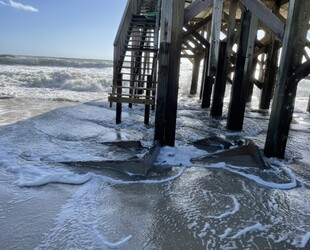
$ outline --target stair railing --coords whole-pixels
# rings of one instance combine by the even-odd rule
[[[127,37],[127,33],[131,20],[133,14],[137,14],[140,12],[141,4],[141,0],[128,0],[122,19],[115,38],[114,45],[114,79],[117,79],[118,70],[119,70],[122,64],[122,55],[125,43]]]

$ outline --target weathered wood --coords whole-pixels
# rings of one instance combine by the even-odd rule
[[[110,96],[109,99],[109,101],[119,103],[128,103],[139,104],[150,105],[154,105],[155,103],[155,99],[144,99],[125,97],[120,97]]]
[[[211,99],[212,89],[214,81],[214,77],[212,76],[206,76],[204,83],[203,93],[202,94],[202,98],[201,107],[204,108],[209,108],[211,105]]]
[[[209,47],[205,49],[204,68],[202,84],[201,104],[201,107],[204,108],[209,108],[211,103],[211,98],[213,83],[214,81],[213,76],[209,76],[208,72],[209,68],[209,59],[210,45]],[[210,40],[211,34],[211,23],[210,21],[207,25],[206,29],[207,33],[207,40]]]
[[[263,23],[281,40],[283,39],[284,29],[284,25],[280,19],[274,14],[271,11],[268,7],[260,1],[258,0],[240,0],[243,4],[257,16],[262,23]]]
[[[238,0],[232,0],[230,3],[230,7],[228,19],[227,35],[226,42],[221,42],[219,54],[219,59],[216,74],[213,96],[213,100],[211,108],[211,117],[217,117],[222,116],[223,105],[226,86],[227,73],[228,65],[230,65],[230,61],[232,49],[234,43],[235,27],[235,21],[237,8]]]
[[[277,76],[276,86],[275,91],[268,130],[265,145],[264,152],[267,157],[273,157],[284,158],[290,125],[294,110],[294,105],[297,89],[297,84],[291,81],[291,76],[296,68],[301,64],[302,60],[303,52],[306,41],[307,34],[310,16],[310,1],[298,0],[291,0],[287,20],[279,69]]]
[[[250,63],[253,59],[254,46],[255,42],[258,22],[257,18],[253,15],[251,11],[248,10],[242,13],[241,30],[240,38],[237,55],[236,69],[232,87],[227,123],[227,128],[231,130],[242,130],[246,103],[247,98],[250,75]]]
[[[184,21],[184,12],[185,0],[173,0],[169,1],[163,1],[161,11],[161,27],[160,42],[158,82],[158,87],[155,122],[155,134],[154,138],[159,141],[164,145],[174,146],[175,138],[177,107],[179,76],[180,59],[182,39],[182,29]]]
[[[218,117],[222,116],[222,112],[224,101],[225,90],[226,84],[226,80],[225,63],[226,47],[227,43],[225,42],[221,42],[220,45],[219,58],[216,75],[215,80],[211,110],[211,116],[214,117]]]
[[[221,27],[223,8],[224,0],[214,0],[213,5],[213,12],[212,16],[211,33],[210,43],[209,62],[208,75],[215,75],[216,73],[218,63],[219,55],[219,49],[220,37]]]
[[[121,102],[117,102],[116,105],[116,124],[122,123],[121,122],[122,105],[122,103]],[[122,83],[122,74],[118,74],[117,81],[117,86],[120,88],[117,88],[117,96],[118,98],[122,96],[122,87],[121,89]],[[112,101],[114,100],[109,100]]]
[[[199,74],[200,62],[201,60],[199,55],[196,55],[194,59],[192,75],[192,78],[190,91],[190,95],[195,95],[197,92],[198,82]]]
[[[213,2],[213,0],[196,0],[185,8],[184,13],[184,23],[186,23],[190,21],[201,12],[204,10],[206,10]]]
[[[270,34],[270,36],[267,55],[266,65],[264,78],[259,107],[260,109],[264,109],[268,110],[270,107],[271,100],[273,95],[276,78],[277,69],[278,57],[280,45],[279,41],[276,40],[274,34]],[[280,5],[275,3],[273,8],[273,12],[276,14],[279,13],[280,7]]]
[[[146,104],[148,105],[145,105],[144,123],[144,124],[149,125],[150,109],[150,105]],[[152,76],[150,76],[152,75],[148,76],[147,87],[148,88],[150,89],[152,86]],[[150,99],[151,90],[150,92],[150,90],[146,90],[146,99]]]
[[[307,108],[307,112],[309,112],[310,114],[310,94],[309,97]]]
[[[200,29],[207,24],[212,20],[212,14],[210,14],[210,15],[203,19],[199,22],[198,22],[191,26],[187,25],[185,26],[187,30],[183,32],[183,38],[185,39],[194,32]]]

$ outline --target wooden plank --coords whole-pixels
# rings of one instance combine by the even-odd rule
[[[190,21],[196,16],[204,10],[206,10],[213,2],[213,0],[196,0],[186,7],[184,11],[184,24]]]
[[[131,103],[140,104],[149,105],[153,105],[155,104],[155,100],[149,99],[130,98],[122,97],[109,96],[109,100],[110,102],[123,103]]]
[[[275,92],[267,134],[264,151],[264,154],[268,157],[273,157],[284,158],[287,141],[289,132],[290,124],[292,120],[294,109],[294,105],[297,89],[297,84],[291,81],[292,80],[291,75],[294,71],[302,62],[304,47],[306,43],[310,14],[310,1],[298,0],[291,0],[288,14],[286,28],[284,37],[279,69],[277,76]]]
[[[240,0],[247,8],[253,12],[253,14],[257,16],[259,20],[263,23],[281,40],[283,39],[284,29],[284,25],[280,19],[274,14],[272,12],[267,6],[260,1],[258,0]]]
[[[212,18],[211,31],[210,46],[208,75],[215,75],[218,63],[219,55],[220,34],[221,30],[222,17],[224,0],[214,0],[213,5],[213,11]]]

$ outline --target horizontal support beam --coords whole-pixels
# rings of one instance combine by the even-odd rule
[[[278,38],[282,41],[284,34],[284,28],[285,26],[279,18],[274,14],[272,12],[269,8],[260,1],[256,0],[240,0],[242,3],[244,5],[257,16],[259,20],[267,26]]]

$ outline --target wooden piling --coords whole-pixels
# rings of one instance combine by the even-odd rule
[[[295,73],[296,68],[301,64],[309,25],[310,11],[310,1],[298,0],[291,0],[290,3],[287,20],[279,69],[277,77],[275,92],[270,119],[265,145],[264,152],[267,157],[273,157],[284,158],[291,120],[293,115],[295,98],[297,89],[297,85],[294,78],[291,78]]]
[[[163,1],[161,8],[161,29],[160,42],[158,82],[158,87],[155,122],[155,134],[154,139],[160,141],[162,145],[174,146],[175,140],[178,92],[179,76],[180,61],[182,38],[182,30],[184,19],[184,12],[185,0],[172,0],[168,1]]]
[[[231,93],[230,105],[229,106],[227,124],[227,128],[231,130],[242,130],[246,103],[248,91],[249,82],[250,74],[251,70],[250,69],[251,60],[253,60],[253,53],[257,30],[258,21],[257,17],[254,16],[251,11],[247,10],[242,13],[241,30],[237,55],[237,59],[235,73]]]
[[[222,112],[224,101],[225,90],[226,84],[226,75],[224,63],[225,63],[226,47],[227,43],[225,42],[221,42],[220,44],[219,57],[216,75],[215,80],[213,95],[213,99],[211,109],[211,116],[214,117],[218,117],[222,116]]]
[[[279,49],[280,48],[280,44],[279,40],[277,40],[275,35],[272,33],[270,33],[270,37],[269,42],[267,56],[265,73],[262,91],[259,106],[260,110],[261,109],[269,110],[271,101],[273,95],[276,78]],[[274,3],[273,12],[275,13],[279,13],[280,6],[281,5],[277,2]]]
[[[307,112],[309,112],[310,114],[310,94],[309,97],[307,108]]]
[[[198,54],[196,54],[194,59],[193,66],[192,80],[191,82],[190,95],[195,95],[197,92],[198,85],[199,71],[201,58],[200,57]]]
[[[122,105],[122,103],[121,102],[117,102],[116,105],[116,124],[122,123],[121,122]],[[122,76],[123,78],[122,74],[118,74],[117,79],[117,97],[121,98],[122,94]]]
[[[153,78],[152,75],[148,75],[147,78],[147,84],[146,95],[146,99],[150,99],[151,90],[150,90],[152,87],[152,82]],[[149,125],[150,109],[150,105],[146,104],[148,105],[145,105],[144,123],[144,124]]]
[[[209,74],[209,60],[210,46],[208,46],[205,50],[204,69],[204,75],[202,84],[201,107],[204,108],[209,108],[211,103],[211,97],[213,84],[214,80],[212,75],[211,77]],[[211,35],[211,22],[209,22],[207,26],[207,39],[209,42]]]
[[[212,16],[211,33],[210,49],[209,58],[209,65],[208,75],[215,75],[218,63],[219,57],[220,36],[222,20],[222,16],[224,0],[214,0],[213,3],[213,12]]]

